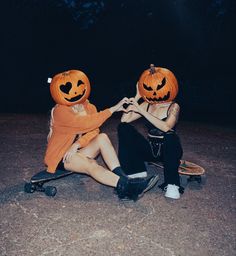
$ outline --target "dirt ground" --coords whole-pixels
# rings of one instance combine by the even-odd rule
[[[55,197],[48,197],[43,193],[36,192],[32,194],[24,193],[24,184],[37,172],[44,169],[43,160],[48,129],[48,117],[44,115],[0,114],[0,155],[2,166],[0,173],[0,255],[12,256],[51,255],[85,256],[89,255],[106,256],[147,256],[151,255],[172,256],[231,256],[236,255],[236,203],[235,198],[236,186],[236,131],[234,127],[193,122],[179,122],[178,131],[181,138],[184,150],[184,159],[197,163],[206,169],[206,184],[202,185],[195,183],[189,184],[180,200],[168,200],[163,196],[163,192],[156,186],[148,192],[137,202],[123,202],[119,201],[111,188],[97,183],[89,177],[77,174],[58,180],[50,182],[56,186],[58,191]],[[117,149],[116,127],[119,119],[109,119],[102,128],[109,136]],[[143,131],[141,123],[136,123],[137,127]],[[162,181],[162,171],[159,170],[160,182]],[[103,160],[97,159],[102,164]]]

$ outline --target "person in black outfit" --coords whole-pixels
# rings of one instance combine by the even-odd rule
[[[180,181],[178,169],[183,152],[179,137],[176,132],[176,126],[180,109],[179,105],[172,100],[170,101],[162,101],[155,104],[150,103],[142,99],[142,98],[139,92],[141,86],[137,84],[136,97],[128,99],[130,104],[122,115],[121,122],[118,127],[118,138],[119,144],[118,151],[118,155],[122,168],[129,177],[143,177],[147,176],[147,172],[145,162],[163,162],[164,170],[164,182],[160,187],[167,192],[165,192],[165,196],[169,198],[176,199],[180,198],[180,185]],[[148,130],[147,139],[133,127],[130,123],[140,118],[144,118],[145,124]]]

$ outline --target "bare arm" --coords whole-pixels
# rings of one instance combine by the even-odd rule
[[[178,121],[178,120],[180,109],[179,105],[177,103],[173,103],[175,104],[172,104],[168,112],[168,116],[165,122],[167,123],[167,124],[170,128],[171,129],[175,126]]]

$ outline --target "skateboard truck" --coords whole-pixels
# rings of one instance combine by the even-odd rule
[[[27,193],[32,193],[36,191],[40,192],[44,192],[47,196],[54,197],[56,195],[57,191],[56,187],[52,186],[48,186],[44,187],[44,182],[40,182],[36,184],[34,184],[30,182],[31,183],[26,183],[24,187],[24,191]]]

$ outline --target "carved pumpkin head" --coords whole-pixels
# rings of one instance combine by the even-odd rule
[[[71,106],[77,104],[82,103],[89,97],[91,88],[89,80],[87,76],[82,72],[78,70],[68,70],[70,71],[63,72],[56,75],[53,78],[50,85],[50,90],[52,97],[56,103],[63,105]]]
[[[169,70],[165,68],[157,67],[156,67],[152,64],[151,64],[149,69],[145,70],[142,74],[138,82],[138,89],[140,94],[147,103],[154,104],[168,102],[174,100],[178,92],[178,83],[173,73]]]

